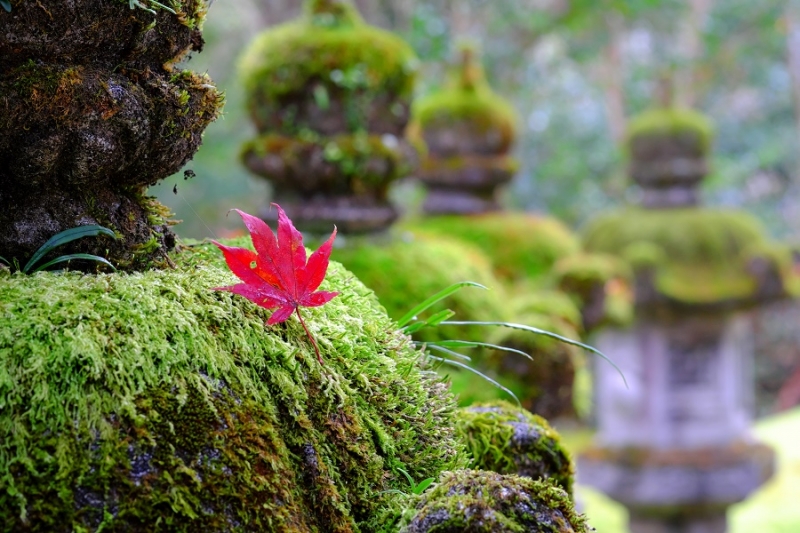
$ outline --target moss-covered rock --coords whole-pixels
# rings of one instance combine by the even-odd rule
[[[241,59],[240,69],[251,115],[259,131],[294,135],[305,129],[328,135],[365,129],[376,134],[388,133],[401,137],[408,118],[417,60],[412,48],[401,39],[383,30],[367,25],[348,0],[310,0],[306,2],[304,15],[299,19],[268,30],[257,37]]]
[[[79,0],[72,2],[45,0],[38,2],[27,0],[8,0],[12,8],[10,14],[3,11],[0,15],[0,72],[5,72],[34,58],[65,65],[77,65],[100,64],[111,67],[128,66],[143,70],[147,68],[157,72],[164,65],[176,64],[191,50],[199,51],[203,44],[201,30],[209,4],[204,0],[176,0],[167,4],[174,14],[146,0],[139,2],[146,8],[132,9],[127,2],[111,0]]]
[[[585,533],[591,530],[584,517],[577,514],[566,492],[548,482],[522,477],[475,470],[462,470],[443,474],[435,487],[425,493],[414,511],[408,511],[400,531],[406,533]]]
[[[466,443],[467,449],[473,458],[473,468],[504,474],[515,474],[536,479],[549,479],[571,495],[574,479],[574,466],[570,455],[562,446],[557,432],[553,430],[545,419],[504,401],[474,404],[457,410],[456,425],[459,437]]]
[[[419,234],[430,234],[445,235],[457,238],[476,246],[485,252],[491,259],[494,270],[501,279],[517,281],[525,280],[536,285],[545,284],[545,279],[553,265],[558,259],[578,252],[580,247],[578,238],[560,222],[554,219],[521,213],[493,213],[466,217],[454,216],[431,217],[406,222],[403,227]]]
[[[778,246],[770,243],[760,223],[747,213],[732,210],[687,208],[662,210],[626,209],[602,216],[590,224],[583,233],[586,250],[628,258],[637,275],[649,276],[656,294],[677,302],[704,304],[741,301],[782,292],[790,282],[791,272],[788,254],[780,254]],[[764,263],[767,268],[754,270],[754,260]],[[637,301],[645,294],[637,290]]]
[[[408,158],[398,139],[390,136],[369,135],[362,132],[354,135],[342,135],[307,140],[273,134],[264,135],[246,144],[243,151],[244,162],[255,172],[270,179],[277,186],[286,185],[292,181],[296,187],[310,192],[320,192],[328,194],[344,194],[354,190],[379,189],[384,193],[390,182],[400,175],[404,175],[409,171]],[[312,175],[308,172],[309,161],[322,160],[329,166]],[[343,178],[351,178],[350,182]]]
[[[422,138],[428,146],[431,157],[494,155],[505,154],[511,146],[516,134],[516,114],[511,105],[493,91],[486,79],[474,48],[465,46],[461,51],[460,63],[454,67],[447,85],[442,89],[415,101],[412,111],[412,121],[409,127],[409,135]]]
[[[577,415],[575,400],[575,381],[577,373],[585,368],[586,363],[584,354],[580,349],[552,338],[522,330],[502,328],[493,331],[487,340],[496,345],[515,349],[528,354],[530,359],[504,351],[491,351],[484,364],[496,375],[504,377],[503,383],[515,393],[524,407],[532,412],[548,418],[573,417]],[[515,316],[515,322],[547,331],[572,339],[579,339],[578,329],[556,316],[542,313],[526,313]]]
[[[583,329],[588,332],[607,325],[622,326],[629,325],[633,319],[633,297],[631,289],[633,278],[631,269],[625,260],[610,255],[579,253],[561,259],[554,264],[553,271],[555,282],[559,289],[572,296],[581,309]]]
[[[164,260],[165,253],[174,245],[174,237],[165,220],[166,211],[145,195],[146,188],[178,170],[192,157],[201,143],[203,130],[218,116],[224,99],[207,76],[172,69],[189,51],[202,49],[201,25],[208,4],[203,0],[176,0],[166,9],[146,0],[136,9],[120,1],[94,0],[29,2],[12,1],[12,12],[0,14],[0,157],[0,226],[9,229],[0,236],[0,256],[23,262],[54,234],[80,225],[101,224],[113,230],[119,238],[113,242],[94,239],[77,240],[61,251],[68,253],[90,253],[108,258],[119,269],[144,269]]]
[[[465,464],[467,456],[454,436],[451,420],[454,404],[443,383],[421,370],[425,363],[381,309],[372,292],[334,262],[322,287],[342,294],[324,307],[308,309],[306,321],[320,346],[326,366],[319,365],[301,324],[295,320],[265,328],[268,311],[232,294],[210,290],[234,281],[215,248],[205,244],[175,255],[176,270],[90,276],[75,273],[23,275],[0,270],[0,517],[4,531],[56,532],[87,531],[265,531],[378,531],[385,525],[376,518],[400,504],[395,490],[407,486],[401,469],[418,480]]]
[[[416,305],[443,289],[458,282],[471,281],[485,285],[489,291],[470,287],[462,289],[428,311],[426,316],[447,308],[455,312],[455,320],[507,320],[512,316],[503,285],[493,274],[488,258],[480,250],[457,240],[433,236],[418,236],[398,233],[383,239],[351,239],[346,246],[335,250],[333,256],[375,292],[390,316],[397,320]],[[489,333],[485,327],[475,326],[442,326],[420,330],[415,336],[424,340],[451,339],[482,341]]]
[[[628,123],[627,142],[633,158],[650,159],[657,157],[680,155],[689,156],[693,155],[698,157],[707,155],[710,150],[713,137],[713,128],[710,121],[702,114],[689,109],[677,108],[656,108],[637,115]]]

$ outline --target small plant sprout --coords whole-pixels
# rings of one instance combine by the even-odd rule
[[[25,274],[31,274],[48,269],[55,265],[75,260],[87,260],[102,263],[114,270],[117,270],[109,261],[102,257],[95,255],[83,253],[78,253],[59,256],[43,264],[39,264],[45,256],[56,248],[68,243],[83,238],[104,235],[117,239],[115,233],[110,229],[97,225],[84,225],[63,231],[53,236],[36,251],[24,266],[20,267],[19,263],[15,257],[12,262],[0,256],[1,261],[16,271],[20,271]]]
[[[540,335],[546,336],[567,344],[579,347],[600,356],[615,368],[627,386],[623,373],[607,356],[595,348],[585,344],[548,331],[526,325],[501,321],[458,321],[448,320],[456,314],[450,310],[442,310],[425,319],[419,319],[418,315],[458,291],[466,287],[472,287],[487,290],[485,286],[474,282],[464,281],[452,285],[438,292],[416,306],[398,320],[398,324],[402,331],[410,335],[424,328],[450,325],[487,326],[495,326],[521,330]],[[442,355],[434,355],[428,352],[427,356],[432,360],[467,370],[476,374],[508,394],[520,405],[519,400],[513,392],[496,381],[468,364],[472,358],[454,350],[458,348],[481,347],[518,354],[532,360],[529,354],[512,348],[481,342],[457,340],[443,340],[428,342],[412,341],[421,349],[436,352]]]

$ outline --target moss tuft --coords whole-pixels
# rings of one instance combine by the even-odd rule
[[[326,366],[320,366],[298,320],[272,327],[263,325],[270,313],[233,294],[210,290],[236,281],[213,246],[204,244],[175,253],[176,270],[90,276],[70,273],[23,276],[0,271],[0,480],[0,522],[12,531],[57,532],[99,530],[152,531],[155,524],[168,531],[254,531],[258,530],[329,531],[381,530],[376,517],[398,503],[395,491],[407,487],[401,468],[418,480],[465,464],[467,458],[453,434],[451,419],[454,405],[443,384],[421,369],[423,362],[379,306],[372,293],[334,262],[322,287],[342,294],[324,307],[305,310],[306,320],[321,347]]]
[[[655,287],[661,293],[678,301],[699,303],[752,297],[757,288],[757,280],[749,270],[750,249],[769,247],[769,242],[760,223],[750,215],[738,210],[688,209],[653,210],[630,209],[608,214],[596,220],[587,227],[584,233],[585,246],[589,251],[620,256],[631,261],[632,268],[640,270],[644,267],[653,270]]]
[[[505,474],[515,474],[536,479],[547,478],[571,495],[575,475],[573,462],[570,455],[561,443],[559,434],[541,417],[504,401],[474,404],[457,410],[456,425],[458,436],[465,442],[473,460],[473,468]]]
[[[401,533],[415,533],[467,531],[473,533],[585,533],[591,530],[584,517],[576,513],[568,495],[561,489],[547,482],[522,477],[475,470],[463,470],[444,473],[435,487],[424,494],[416,509],[405,514],[401,529]]]
[[[413,107],[414,120],[422,130],[434,124],[440,126],[444,123],[468,122],[486,130],[498,127],[510,140],[515,135],[516,125],[516,113],[510,104],[494,92],[489,85],[473,48],[462,48],[460,62],[452,69],[447,86],[443,89],[416,101]]]
[[[491,258],[497,275],[504,280],[528,281],[534,284],[541,284],[556,261],[579,250],[579,240],[561,223],[555,219],[520,213],[500,213],[465,217],[461,216],[449,216],[433,217],[407,222],[404,227],[418,234],[434,234],[455,237],[478,247]]]
[[[348,112],[356,113],[359,107],[377,99],[387,101],[411,99],[417,60],[410,46],[401,39],[388,32],[365,24],[347,2],[327,0],[307,2],[305,17],[268,30],[257,37],[241,59],[240,70],[250,109],[256,121],[278,110],[283,114],[296,103],[293,98],[312,96],[325,108],[324,100],[346,100]],[[292,133],[290,126],[300,129],[311,126],[304,124],[283,125],[286,133]],[[363,124],[351,124],[353,130],[363,128]]]
[[[346,134],[322,138],[316,135],[308,135],[308,139],[288,137],[277,134],[267,134],[245,144],[243,148],[242,158],[251,166],[260,170],[260,174],[279,185],[290,177],[308,183],[301,188],[317,193],[328,188],[339,189],[331,192],[360,191],[362,184],[372,187],[387,187],[392,181],[409,173],[411,168],[403,147],[395,136],[369,135],[363,131],[352,135]],[[328,168],[314,177],[300,175],[308,160],[324,160]],[[279,171],[271,172],[262,162],[266,158],[277,158],[281,163],[272,165]]]
[[[494,277],[487,257],[470,245],[445,237],[415,236],[394,236],[386,243],[357,239],[351,240],[346,247],[334,251],[333,256],[375,292],[390,316],[397,319],[419,303],[452,284],[464,281],[472,281],[488,287],[488,291],[475,288],[464,288],[428,311],[426,316],[443,309],[455,311],[455,320],[507,320],[511,315],[502,283]],[[422,340],[453,339],[477,341],[483,340],[487,333],[486,328],[474,326],[450,327],[425,328],[416,335]]]
[[[690,109],[674,108],[660,108],[647,111],[633,118],[628,125],[627,139],[629,145],[634,145],[638,140],[645,139],[682,138],[698,148],[703,155],[707,154],[710,150],[713,137],[713,128],[709,120],[703,115]]]

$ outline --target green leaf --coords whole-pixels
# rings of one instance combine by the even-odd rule
[[[427,345],[430,346],[436,345],[449,348],[470,347],[484,347],[506,352],[519,354],[530,360],[534,359],[526,352],[512,348],[489,343],[468,341],[454,340],[444,340],[442,341],[428,342]]]
[[[409,484],[412,489],[415,487],[415,483],[413,479],[409,473],[405,470],[401,468],[398,467],[397,470],[403,474],[406,478],[408,480]]]
[[[398,322],[399,327],[403,328],[419,314],[461,289],[468,286],[476,287],[487,290],[487,287],[475,282],[467,281],[463,281],[452,285],[438,292],[425,300],[413,308],[402,317]]]
[[[97,225],[86,225],[69,229],[61,232],[52,237],[37,250],[23,268],[23,272],[28,273],[36,263],[42,259],[45,255],[54,249],[64,244],[86,237],[96,236],[102,234],[116,238],[114,232],[107,228]],[[40,268],[33,271],[42,270]]]
[[[424,321],[418,321],[410,324],[403,328],[404,332],[408,334],[412,334],[421,329],[428,327],[433,327],[437,326],[442,322],[450,318],[456,314],[452,311],[448,309],[436,313]]]
[[[433,482],[435,478],[430,477],[424,480],[423,480],[412,489],[412,491],[415,495],[419,495],[423,493]]]
[[[521,330],[553,338],[570,345],[579,347],[596,354],[608,362],[619,373],[627,387],[628,385],[624,375],[617,365],[613,361],[600,351],[588,345],[545,330],[526,325],[506,322],[482,321],[444,321],[442,325],[479,325],[498,326]]]
[[[313,90],[313,95],[315,102],[320,109],[325,110],[329,109],[330,103],[330,98],[327,90],[325,86],[321,85],[316,85]]]
[[[11,265],[11,262],[4,258],[5,257],[0,256],[0,261],[4,263],[9,266]],[[1,1],[3,0],[0,0]]]
[[[77,254],[64,255],[50,261],[38,267],[29,273],[35,273],[44,270],[53,265],[69,261],[75,259],[81,259],[94,261],[103,263],[115,270],[117,269],[107,260],[101,257],[95,255],[80,253],[75,253]]]
[[[11,12],[11,5],[9,0],[0,0],[0,4],[6,12]]]
[[[513,392],[496,381],[477,370],[461,362],[434,356],[429,354],[428,357],[431,359],[467,370],[481,377],[490,383],[494,385],[508,394],[513,398],[517,405],[521,407],[521,404],[517,397]]]

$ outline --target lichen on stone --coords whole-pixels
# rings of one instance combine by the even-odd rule
[[[463,470],[443,473],[436,486],[425,493],[415,509],[406,512],[401,523],[401,533],[585,533],[591,530],[584,517],[576,513],[567,493],[551,483],[513,475],[505,475],[477,470]]]
[[[496,274],[502,279],[510,281],[527,281],[540,286],[548,282],[547,277],[554,263],[561,258],[578,252],[580,248],[578,238],[560,222],[554,219],[521,213],[491,213],[482,215],[464,216],[449,216],[427,217],[423,219],[406,222],[403,227],[419,234],[445,235],[460,239],[480,248],[490,257]]]
[[[544,418],[504,401],[499,400],[486,403],[476,403],[458,410],[456,416],[456,426],[459,437],[465,442],[473,459],[472,468],[506,474],[515,474],[536,479],[549,479],[568,493],[572,494],[575,471],[571,456],[561,443],[559,435]]]
[[[384,30],[366,25],[348,0],[336,1],[307,1],[304,17],[268,30],[256,38],[240,60],[240,71],[248,101],[248,106],[259,130],[295,134],[306,128],[319,132],[318,112],[309,115],[306,101],[313,102],[324,113],[341,104],[342,108],[335,108],[350,132],[364,129],[377,133],[402,133],[394,131],[376,131],[376,127],[368,127],[370,121],[381,122],[380,117],[373,116],[381,105],[393,105],[390,113],[407,114],[413,88],[417,59],[411,47],[401,39]],[[338,124],[334,131],[323,133],[343,133]]]
[[[215,248],[204,243],[172,255],[177,269],[129,274],[40,273],[29,277],[0,270],[0,452],[0,523],[14,531],[64,532],[98,530],[153,531],[153,524],[170,531],[380,531],[376,517],[399,504],[396,491],[408,487],[402,469],[418,480],[465,464],[467,458],[450,422],[455,405],[444,384],[425,368],[425,361],[381,309],[373,294],[337,263],[332,263],[322,288],[342,293],[326,306],[306,310],[306,320],[322,350],[326,366],[319,365],[301,325],[295,319],[271,328],[264,325],[269,312],[236,295],[210,290],[234,281]]]
[[[452,68],[446,87],[416,101],[412,110],[412,122],[409,128],[409,135],[428,139],[431,130],[443,128],[458,128],[461,135],[485,137],[488,132],[493,139],[490,143],[494,148],[484,147],[491,154],[502,153],[508,150],[516,134],[516,113],[508,102],[493,91],[485,77],[474,47],[464,45],[460,51],[460,62]]]
[[[637,149],[637,144],[644,141],[655,146],[660,141],[680,141],[682,146],[690,152],[694,150],[696,156],[704,156],[710,151],[713,134],[713,128],[710,122],[704,115],[689,109],[671,107],[652,109],[638,115],[631,120],[628,126],[627,143],[635,153]]]
[[[766,249],[772,249],[776,246],[770,242],[761,224],[749,214],[735,210],[686,208],[677,209],[649,210],[632,208],[603,215],[588,225],[583,234],[586,250],[627,258],[636,272],[652,271],[654,286],[658,292],[677,301],[703,303],[751,298],[756,295],[762,280],[750,270],[750,263],[755,254],[769,262],[775,261],[775,255],[761,253]],[[789,274],[785,265],[774,264],[776,271],[785,276]]]

